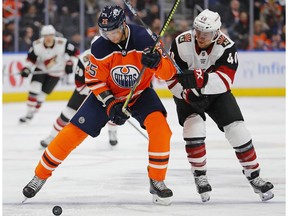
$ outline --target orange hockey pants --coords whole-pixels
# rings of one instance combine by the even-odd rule
[[[161,181],[165,179],[169,158],[171,131],[165,118],[161,112],[153,112],[145,118],[144,124],[147,130],[149,138],[149,145],[148,150],[149,160],[148,173],[149,177],[156,180]],[[81,144],[88,135],[80,129],[71,123],[69,123],[63,128],[48,146],[45,150],[40,161],[37,166],[35,170],[35,175],[42,179],[46,179],[51,176],[53,171],[59,166],[70,153],[73,150],[80,144]]]

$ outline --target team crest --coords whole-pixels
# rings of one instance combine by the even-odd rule
[[[218,39],[217,40],[217,44],[222,45],[224,47],[228,46],[228,45],[232,43],[223,35],[220,35]]]
[[[139,70],[134,66],[130,65],[126,65],[124,66],[120,66],[114,67],[111,71],[111,76],[114,83],[118,86],[122,88],[130,88],[134,86],[135,82],[139,75]]]
[[[192,38],[191,34],[190,33],[186,33],[188,34],[182,35],[178,38],[178,42],[179,44],[185,42],[191,42]]]
[[[54,56],[48,59],[44,60],[44,64],[46,67],[48,69],[54,66],[57,62],[57,55]]]

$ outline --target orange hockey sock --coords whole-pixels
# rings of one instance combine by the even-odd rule
[[[145,120],[144,124],[148,133],[149,139],[149,148],[148,146],[149,161],[148,172],[149,178],[159,181],[163,181],[165,178],[168,165],[170,150],[170,140],[172,133],[164,115],[158,111],[149,114]]]
[[[73,149],[75,149],[78,145],[82,143],[84,139],[89,135],[83,131],[82,130],[71,123],[69,123],[64,127],[52,141],[45,150],[40,161],[39,162],[35,170],[35,175],[42,179],[46,179],[52,175],[52,173],[62,162],[70,153]]]

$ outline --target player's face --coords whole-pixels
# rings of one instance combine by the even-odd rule
[[[112,42],[116,44],[120,43],[123,39],[123,30],[121,27],[110,31],[107,31],[103,32],[103,35],[106,37]]]
[[[51,35],[47,35],[43,36],[44,38],[44,44],[49,47],[53,45],[54,43],[54,35],[53,34]]]
[[[213,34],[212,32],[202,32],[198,30],[195,30],[196,34],[196,38],[198,46],[203,49],[207,48],[212,42],[211,42]]]

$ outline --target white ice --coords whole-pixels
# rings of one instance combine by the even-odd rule
[[[247,127],[251,132],[261,168],[261,177],[274,183],[275,198],[267,202],[262,202],[254,192],[241,172],[241,167],[238,162],[232,148],[226,140],[223,134],[211,120],[207,117],[207,137],[206,141],[208,162],[208,176],[213,189],[209,203],[202,203],[195,187],[189,164],[187,160],[182,137],[182,129],[178,124],[173,99],[162,99],[168,111],[168,120],[173,131],[170,160],[167,174],[166,183],[174,192],[172,206],[157,206],[152,204],[152,197],[149,192],[149,186],[146,168],[147,164],[147,140],[128,123],[118,129],[118,146],[112,150],[108,142],[107,128],[103,128],[101,136],[94,138],[87,138],[56,170],[38,194],[33,198],[21,204],[23,198],[22,189],[34,177],[34,170],[43,152],[39,142],[48,135],[53,123],[67,102],[46,102],[30,124],[26,125],[19,125],[18,120],[26,111],[25,103],[11,103],[3,105],[3,216],[51,216],[53,206],[60,205],[63,210],[62,216],[90,216],[94,215],[113,216],[138,216],[142,215],[189,216],[199,215],[204,216],[257,216],[285,216],[285,98],[237,98],[246,122]],[[136,121],[131,120],[135,125],[139,126]]]

